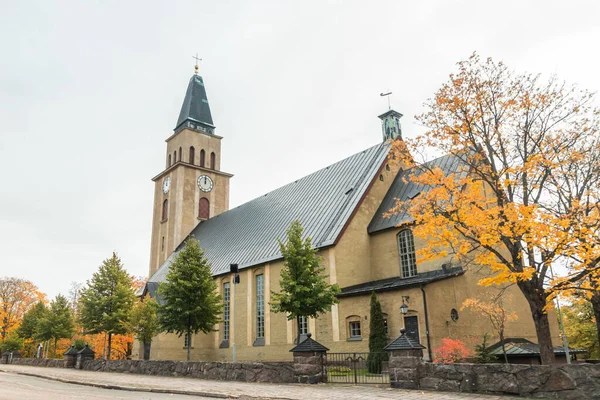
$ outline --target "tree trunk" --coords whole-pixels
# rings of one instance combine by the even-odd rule
[[[501,343],[502,343],[502,349],[504,357],[505,363],[508,364],[508,360],[506,351],[505,347],[504,338],[504,333],[502,330],[499,334]]]
[[[300,344],[300,340],[301,334],[300,335],[301,329],[300,316],[298,316],[296,317],[297,329],[297,335],[296,344]]]
[[[548,314],[544,312],[544,308],[546,305],[546,297],[543,292],[543,288],[538,289],[534,283],[530,281],[519,281],[517,284],[521,290],[529,304],[535,326],[540,352],[541,363],[544,365],[549,365],[555,363],[555,356],[552,341],[548,317]]]
[[[151,342],[152,341],[148,341],[143,343],[144,347],[144,351],[143,358],[145,360],[150,360]]]
[[[110,360],[111,354],[112,335],[112,334],[110,331],[108,334],[108,338],[107,355],[107,360]]]
[[[593,311],[596,322],[597,331],[598,343],[599,348],[600,346],[600,291],[595,291],[592,296],[591,300],[592,306]]]
[[[191,331],[190,327],[188,327],[187,334],[187,339],[188,337],[187,344],[187,361],[190,361],[191,353]]]
[[[54,341],[54,354],[53,358],[57,359],[57,340],[59,339],[55,338]]]

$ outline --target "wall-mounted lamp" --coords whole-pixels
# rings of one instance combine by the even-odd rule
[[[402,305],[400,306],[400,310],[403,315],[407,314],[408,310],[408,305],[406,304],[409,300],[409,296],[402,296]],[[406,301],[406,303],[404,302]]]

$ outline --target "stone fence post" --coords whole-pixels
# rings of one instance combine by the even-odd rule
[[[389,365],[390,383],[393,388],[414,389],[419,388],[419,380],[425,373],[425,365],[423,361],[423,350],[425,347],[409,338],[406,334],[406,330],[403,328],[399,337],[383,349],[388,352],[389,358],[388,367]]]
[[[91,349],[90,349],[88,344],[86,344],[84,348],[77,353],[77,359],[75,367],[77,369],[82,369],[84,361],[89,360],[94,360],[95,356],[95,352]]]
[[[73,345],[63,354],[64,360],[64,368],[74,368],[76,364],[77,358],[78,353],[75,347],[75,345]]]
[[[330,350],[311,338],[311,333],[308,333],[305,340],[290,350],[293,354],[294,362],[294,380],[299,383],[308,383],[312,384],[326,381],[326,376],[324,373],[324,363],[326,355],[326,351]]]

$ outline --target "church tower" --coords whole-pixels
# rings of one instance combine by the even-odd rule
[[[190,79],[178,120],[173,134],[165,140],[167,144],[164,170],[153,178],[155,185],[150,261],[150,276],[154,273],[164,261],[188,235],[197,224],[229,209],[229,180],[233,175],[221,171],[221,137],[216,135],[204,84],[202,77],[198,75],[196,65],[196,72]]]

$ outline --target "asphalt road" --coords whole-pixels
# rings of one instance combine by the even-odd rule
[[[71,400],[75,399],[96,400],[104,399],[145,400],[161,400],[165,399],[174,400],[182,400],[209,399],[205,397],[140,392],[106,389],[80,385],[70,384],[33,377],[9,373],[0,372],[0,399],[5,400],[42,400],[67,399]]]

